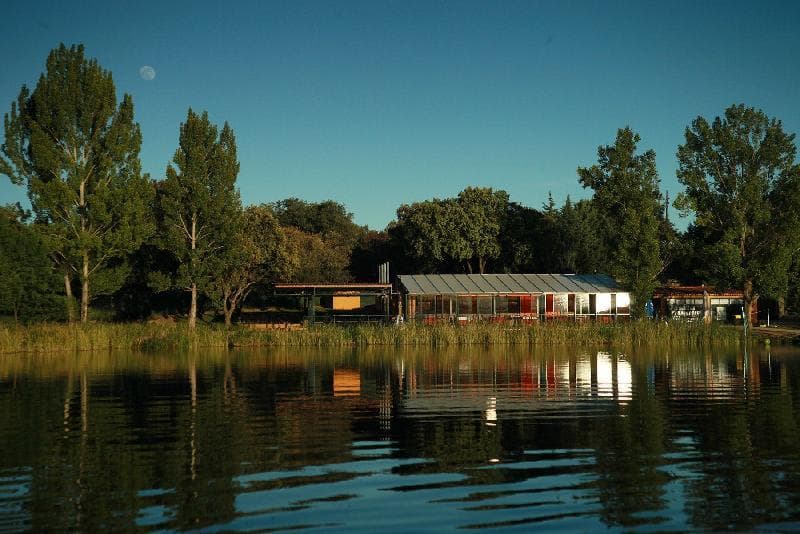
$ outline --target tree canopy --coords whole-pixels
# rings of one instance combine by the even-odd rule
[[[659,180],[655,164],[655,152],[650,150],[637,155],[637,146],[641,137],[628,127],[618,130],[615,144],[598,147],[598,163],[588,168],[577,168],[581,185],[594,190],[592,201],[603,216],[606,249],[611,257],[609,264],[612,274],[630,289],[633,297],[632,311],[639,316],[643,315],[646,303],[652,295],[657,282],[657,277],[666,266],[662,256],[660,234],[662,208],[658,184]]]
[[[789,268],[800,243],[800,167],[795,161],[796,151],[794,134],[785,133],[781,122],[759,110],[739,104],[728,107],[722,117],[717,117],[711,122],[698,116],[685,131],[685,143],[678,148],[678,179],[686,188],[676,201],[676,205],[685,212],[694,212],[698,238],[698,253],[713,282],[742,288],[748,310],[761,294],[776,297],[786,294]]]
[[[117,107],[116,92],[111,73],[101,68],[96,60],[85,58],[82,44],[67,48],[63,44],[49,53],[45,69],[32,92],[24,85],[4,120],[5,135],[0,162],[0,172],[9,176],[14,183],[27,185],[30,201],[38,223],[64,272],[66,292],[70,295],[71,277],[76,276],[81,282],[81,320],[87,321],[91,296],[113,292],[123,284],[128,272],[127,255],[136,250],[155,228],[148,213],[153,195],[148,179],[141,174],[139,158],[141,136],[138,124],[133,121],[133,100],[126,93]],[[97,281],[90,291],[90,280]]]
[[[168,277],[160,277],[157,281],[160,288],[177,287],[190,292],[189,324],[192,329],[196,324],[198,291],[208,293],[218,276],[222,277],[234,257],[229,250],[235,246],[237,233],[241,224],[241,202],[235,184],[239,169],[233,130],[226,122],[220,132],[211,122],[206,111],[199,115],[189,108],[186,121],[180,125],[179,146],[167,171],[159,194],[163,248],[172,252],[178,262],[178,269]]]
[[[20,210],[10,207],[0,207],[0,314],[12,315],[16,321],[24,321],[48,319],[60,319],[64,316],[63,298],[59,293],[59,275],[54,271],[49,255],[49,251],[39,234],[20,219]]]

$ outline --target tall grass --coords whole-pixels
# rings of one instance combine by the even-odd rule
[[[425,325],[412,323],[400,326],[362,325],[321,325],[302,330],[251,330],[244,327],[200,326],[192,333],[184,323],[91,323],[86,325],[40,324],[26,326],[0,325],[0,353],[75,351],[91,351],[120,349],[149,352],[203,348],[263,347],[274,346],[292,347],[359,346],[425,346],[436,347],[474,345],[502,345],[537,346],[602,344],[628,346],[696,346],[735,345],[740,342],[740,331],[730,326],[675,322],[633,321],[609,325],[594,323],[555,323],[524,325],[506,325],[487,323],[473,323],[463,326],[445,324]]]

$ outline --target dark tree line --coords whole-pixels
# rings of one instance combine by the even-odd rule
[[[599,146],[596,165],[577,169],[578,180],[592,196],[557,205],[551,196],[538,208],[513,201],[504,190],[469,186],[453,197],[400,205],[395,218],[382,232],[357,225],[344,205],[334,201],[310,202],[296,198],[243,207],[236,184],[239,167],[235,136],[231,125],[215,126],[206,113],[189,110],[177,133],[177,150],[162,179],[153,179],[140,171],[139,152],[141,137],[130,94],[117,101],[112,74],[84,55],[83,46],[60,47],[52,51],[33,91],[24,86],[4,119],[5,137],[0,153],[0,173],[28,189],[32,214],[10,206],[0,212],[0,313],[18,320],[73,319],[76,294],[82,322],[89,319],[90,309],[107,309],[120,319],[143,319],[155,313],[186,314],[191,327],[205,311],[215,311],[229,324],[246,301],[263,303],[274,281],[305,282],[375,281],[379,264],[389,260],[392,274],[451,272],[474,273],[505,272],[610,273],[632,292],[635,313],[641,314],[655,286],[668,280],[741,288],[749,304],[764,295],[800,312],[800,178],[794,135],[785,133],[781,123],[756,109],[734,104],[711,122],[700,116],[685,131],[685,143],[678,147],[678,178],[685,188],[674,204],[695,217],[685,233],[677,232],[667,216],[669,207],[660,190],[654,151],[639,149],[641,138],[629,126],[618,130],[612,144]]]

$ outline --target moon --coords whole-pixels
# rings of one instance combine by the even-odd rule
[[[148,81],[152,80],[156,77],[156,72],[154,68],[148,65],[144,65],[139,70],[139,74],[142,79]]]

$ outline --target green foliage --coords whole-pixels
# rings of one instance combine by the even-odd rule
[[[223,261],[223,272],[211,280],[208,293],[223,311],[226,324],[230,326],[232,314],[258,284],[268,285],[279,279],[286,277],[289,271],[290,265],[285,246],[285,235],[270,207],[265,205],[247,207],[244,211],[233,243],[225,249]]]
[[[618,131],[615,144],[598,148],[598,164],[588,168],[578,168],[578,174],[582,185],[594,190],[593,202],[602,216],[604,223],[606,247],[611,258],[610,264],[611,272],[633,294],[632,312],[638,316],[643,316],[645,304],[653,294],[657,277],[665,268],[665,260],[661,251],[662,213],[658,185],[659,181],[655,165],[655,152],[651,150],[637,156],[636,151],[640,136],[627,127]]]
[[[128,272],[125,264],[128,254],[136,250],[153,230],[152,217],[148,216],[153,192],[146,177],[141,176],[139,157],[141,138],[139,126],[133,121],[133,100],[126,93],[117,107],[115,87],[110,72],[103,70],[95,60],[85,59],[83,45],[67,48],[63,44],[48,55],[45,73],[41,75],[32,93],[25,85],[4,120],[5,139],[0,160],[0,172],[9,176],[15,184],[26,184],[33,209],[56,259],[66,272],[76,275],[82,283],[82,321],[88,320],[89,302],[93,295],[112,293],[122,285]]]
[[[707,281],[717,285],[743,288],[748,304],[763,294],[778,299],[787,294],[789,266],[800,245],[800,167],[795,162],[794,135],[785,133],[780,120],[768,118],[762,111],[742,105],[733,105],[711,123],[699,116],[685,132],[686,142],[678,148],[678,179],[687,189],[676,199],[676,206],[684,212],[695,212],[694,228],[689,231],[696,237],[694,248]]]
[[[47,319],[52,320],[63,319],[64,309],[63,297],[58,293],[62,289],[60,277],[53,269],[49,256],[49,251],[34,229],[20,221],[17,210],[0,206],[0,314],[12,315],[16,321],[26,321]]]
[[[400,247],[417,260],[417,265],[423,270],[437,270],[444,266],[462,266],[468,272],[485,272],[489,261],[501,257],[500,234],[504,224],[509,202],[507,193],[501,190],[495,191],[490,188],[467,187],[454,199],[436,199],[400,206],[397,211],[397,222],[390,230],[393,239],[400,243]]]
[[[398,266],[392,261],[393,255],[390,238],[387,231],[380,231],[368,230],[357,241],[351,252],[349,270],[354,280],[361,282],[372,282],[376,281],[378,265],[390,260],[390,268],[396,270]]]
[[[286,258],[288,265],[286,271],[289,282],[308,283],[331,283],[349,281],[350,277],[349,271],[350,249],[346,244],[336,241],[325,241],[321,235],[309,233],[294,227],[287,227],[283,229],[286,239]]]
[[[342,204],[329,200],[317,203],[309,202],[296,198],[289,198],[271,204],[275,214],[282,227],[290,226],[311,234],[319,234],[327,241],[337,240],[342,241],[351,246],[367,230],[353,223],[353,214],[348,212]]]
[[[180,125],[179,146],[166,173],[166,179],[160,184],[159,199],[162,247],[172,253],[177,261],[177,271],[153,280],[160,289],[178,288],[190,291],[192,299],[189,315],[190,326],[194,326],[198,292],[212,292],[216,281],[225,273],[232,256],[230,250],[234,247],[241,222],[241,204],[235,184],[239,169],[234,133],[226,122],[220,132],[209,120],[207,112],[199,116],[189,108],[186,121]]]

